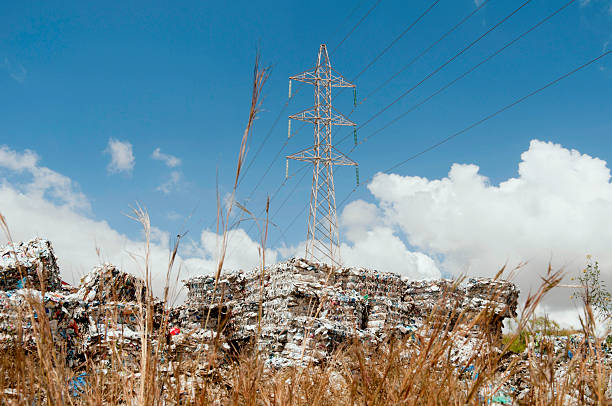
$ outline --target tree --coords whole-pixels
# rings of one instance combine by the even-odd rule
[[[612,319],[612,301],[610,292],[608,291],[604,281],[602,280],[598,262],[593,260],[589,254],[587,257],[587,264],[577,278],[573,278],[580,282],[581,287],[572,297],[582,299],[584,304],[591,307],[603,321]]]

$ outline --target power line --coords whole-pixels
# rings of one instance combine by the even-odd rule
[[[435,0],[432,4],[411,23],[396,37],[374,58],[356,75],[352,81],[356,80],[359,77],[366,71],[381,57],[391,48],[407,33],[424,17],[438,4],[440,0]],[[353,28],[341,42],[334,48],[334,52],[363,20],[366,17],[370,14],[373,9],[377,6],[380,1],[379,0]],[[430,46],[428,50],[432,48],[436,43],[440,41],[453,30],[464,22],[487,2],[489,0],[485,0],[485,2],[479,6],[476,10],[454,27],[435,43]],[[295,189],[305,177],[304,175],[297,183]],[[289,195],[283,202],[280,207],[284,206],[288,199]],[[281,149],[282,150],[286,144],[286,142]],[[344,89],[341,89],[340,93]],[[351,113],[355,110],[353,109]]]
[[[486,36],[510,18],[526,5],[532,1],[527,0],[516,9],[493,26],[483,34],[473,41],[418,83],[376,114],[363,124],[357,128],[361,128],[371,121],[421,84],[435,74]],[[435,46],[451,33],[463,24],[488,2],[488,0],[482,3],[474,10],[429,46],[389,79],[362,100],[360,104],[373,94],[381,89],[389,82]],[[567,4],[529,30],[487,59],[488,60],[509,46],[566,7],[576,0],[572,0]],[[309,205],[306,205],[298,214],[290,224],[293,224]],[[440,90],[425,100],[421,105],[445,89]],[[339,144],[351,135],[348,134],[340,140]],[[485,60],[471,70],[474,70],[487,60]],[[430,10],[436,3],[434,2],[426,12]],[[448,87],[460,79],[457,79],[446,87]],[[373,136],[373,135],[365,139],[359,145]],[[356,146],[351,149],[352,153]],[[354,110],[349,113],[349,117]],[[371,62],[368,66],[372,66]],[[466,76],[469,72],[463,75]]]
[[[438,72],[451,62],[469,49],[483,38],[510,18],[532,0],[528,0],[492,27],[478,38],[469,44],[439,67],[410,89],[397,98],[390,104],[376,114],[358,128],[362,128],[397,102],[408,94],[425,81]],[[386,85],[391,80],[431,49],[476,13],[479,9],[483,7],[487,1],[481,4],[473,11],[422,52],[410,61],[408,65],[403,68],[362,100],[360,104],[364,102],[366,99]],[[436,0],[426,10],[366,66],[356,77],[358,77],[370,67],[385,53],[406,33],[436,5],[440,0]],[[379,0],[353,28],[345,38],[333,49],[335,50],[350,36],[355,29],[373,10],[380,2]],[[257,189],[272,166],[270,165],[258,183],[255,189]],[[273,161],[279,158],[281,152],[289,141],[286,141]]]
[[[368,99],[383,88],[394,79],[415,63],[418,60],[427,53],[440,42],[462,25],[487,4],[489,0],[485,0],[479,5],[474,10],[441,36],[435,41],[426,48],[419,54],[412,59],[399,70],[390,77],[384,82],[363,98],[358,104],[358,106],[365,102]]]
[[[395,118],[366,137],[362,138],[359,143],[354,146],[349,152],[350,153],[356,149],[358,145],[360,145],[366,142],[408,114],[424,104],[468,75],[518,41],[533,31],[565,9],[577,0],[570,0],[552,13],[547,16],[528,29],[482,60],[443,86],[427,97],[423,99]],[[349,138],[350,134],[348,134],[340,140],[338,144],[340,144],[348,138]]]
[[[273,123],[271,127],[264,138],[263,142],[259,146],[254,156],[249,163],[242,175],[239,181],[237,186],[239,186],[258,156],[261,151],[273,132],[281,117],[284,113],[290,102],[300,91],[301,87],[296,90],[296,92],[289,97],[278,114]]]
[[[360,0],[355,7],[351,10],[342,23],[338,25],[337,29],[334,32],[330,37],[330,38],[334,38],[340,31],[342,27],[346,22],[350,20],[350,19],[361,6],[364,2],[366,0]]]
[[[437,68],[416,84],[407,90],[382,109],[376,113],[365,122],[356,129],[361,129],[383,113],[430,78],[436,74],[446,66],[468,50],[510,18],[533,0],[527,0],[506,16],[469,44]]]
[[[426,48],[420,53],[414,57],[398,71],[395,73],[384,82],[368,94],[355,105],[347,117],[350,117],[355,110],[362,104],[379,91],[399,75],[411,66],[422,57],[425,55],[438,44],[467,21],[475,14],[487,4],[489,0],[483,0],[476,8],[447,31],[440,37]],[[346,136],[341,139],[339,143],[341,143],[350,136],[350,132]]]
[[[431,5],[410,24],[396,37],[373,59],[350,81],[354,82],[366,71],[381,57],[391,48],[407,33],[424,17],[441,1],[439,0],[435,0]]]
[[[568,72],[549,82],[543,86],[531,92],[481,119],[458,131],[444,138],[415,154],[393,165],[382,172],[387,173],[396,169],[432,150],[480,125],[506,111],[535,95],[574,74],[598,61],[603,58],[612,53],[612,50],[609,50]],[[350,196],[356,191],[359,186],[355,186],[341,202],[339,206],[343,206]],[[370,177],[363,183],[367,183],[373,179]]]
[[[288,180],[294,177],[303,170],[307,168],[307,166],[302,166],[295,172],[284,179],[272,195],[270,195],[269,199],[270,205],[274,201],[275,197],[286,184]],[[296,184],[295,186],[282,203],[271,216],[273,219],[276,215],[295,191],[301,182],[306,176],[309,172],[305,172],[304,174]],[[246,232],[248,233],[253,229],[254,223],[253,223]],[[264,208],[259,215],[260,216],[265,212]]]
[[[275,119],[270,129],[267,133],[259,147],[240,178],[237,187],[241,184],[247,173],[257,158],[266,143],[269,139],[285,110],[290,102],[299,92],[302,88],[298,88],[296,92],[290,96]],[[273,165],[287,145],[290,138],[298,134],[299,132],[304,126],[303,124],[295,133],[290,135],[285,141],[264,173],[257,183],[255,188],[250,192],[248,199],[250,199],[269,172]],[[351,29],[347,34],[335,47],[331,52],[333,54],[352,34],[355,30],[372,12],[380,3],[383,0],[377,0],[376,2]],[[346,21],[357,10],[363,1],[363,0],[348,14]],[[286,183],[288,179],[284,179],[279,186],[273,195],[278,193],[278,192]],[[209,227],[211,229],[214,225],[216,219],[213,219]]]
[[[346,39],[350,37],[355,30],[370,14],[380,3],[383,0],[377,0],[376,2],[366,13],[353,27],[341,41],[335,47],[330,53],[333,54],[346,40]]]
[[[306,177],[308,174],[308,172],[305,172],[295,185],[293,189],[287,195],[287,196],[282,203],[278,206],[276,210],[272,215],[272,217],[275,217],[282,208],[293,195],[301,183]],[[300,169],[293,174],[293,176],[297,175],[300,171],[308,167],[304,165],[304,166],[300,167]]]

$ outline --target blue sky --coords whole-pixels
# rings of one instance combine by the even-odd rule
[[[288,77],[313,67],[319,45],[327,42],[333,67],[350,81],[433,2],[382,0],[342,44],[335,48],[376,1],[314,2],[184,2],[179,6],[155,2],[123,2],[119,4],[92,2],[3,2],[0,8],[0,144],[22,154],[27,148],[39,156],[39,164],[70,179],[91,204],[86,217],[107,222],[112,229],[136,239],[140,230],[124,215],[136,201],[149,208],[154,225],[172,235],[188,230],[194,240],[216,217],[216,173],[222,195],[231,189],[240,139],[247,119],[253,63],[257,48],[272,72],[264,89],[263,109],[255,125],[249,145],[248,165],[270,130],[271,135],[242,182],[237,198],[251,209],[258,212],[285,177],[285,156],[312,144],[312,128],[304,128],[290,141],[251,200],[246,200],[287,137],[287,115],[312,106],[312,88],[303,88],[292,100],[271,132],[272,125],[287,99]],[[549,21],[439,95],[359,147],[350,156],[359,163],[362,181],[552,80],[612,47],[612,2],[608,0],[577,0]],[[506,112],[394,171],[398,175],[436,179],[446,178],[453,163],[477,165],[493,186],[517,176],[518,163],[533,139],[554,143],[606,161],[612,159],[612,55]],[[560,7],[565,1],[533,0],[489,35],[358,132],[359,139],[366,137]],[[350,118],[360,125],[520,5],[519,1],[490,0],[481,10],[377,94],[359,106]],[[368,94],[477,6],[473,0],[442,0],[356,81],[358,99]],[[296,186],[297,177],[289,180],[270,206],[273,213],[287,197],[287,202],[272,221],[284,229],[309,199],[310,176]],[[132,170],[110,172],[108,146],[111,139],[131,144],[134,161]],[[302,215],[280,243],[278,229],[271,229],[271,244],[298,245],[305,237],[307,214]],[[341,168],[335,172],[338,202],[356,185],[353,170]],[[352,110],[352,95],[346,91],[333,100],[335,108],[347,114]],[[174,168],[150,157],[156,149],[181,160]],[[351,197],[375,204],[378,200],[363,186]],[[17,184],[25,174],[3,172],[4,179]],[[397,235],[413,247],[415,239],[405,232]],[[351,150],[352,136],[337,148]],[[300,163],[291,162],[290,173],[300,168]],[[349,131],[343,128],[335,139],[343,137]],[[166,183],[168,194],[159,189]]]

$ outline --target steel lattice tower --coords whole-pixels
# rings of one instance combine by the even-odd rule
[[[312,108],[290,116],[288,118],[312,123],[314,127],[314,146],[288,156],[287,159],[310,162],[313,164],[313,173],[306,247],[306,258],[328,263],[334,266],[341,265],[339,246],[339,235],[337,219],[333,170],[333,165],[357,166],[357,163],[335,149],[332,145],[332,129],[334,125],[349,126],[356,125],[332,108],[332,87],[356,87],[332,69],[327,51],[326,45],[322,44],[319,50],[317,64],[313,70],[290,77],[290,90],[292,80],[308,83],[314,85],[315,104]]]

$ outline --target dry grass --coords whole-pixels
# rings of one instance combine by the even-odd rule
[[[66,367],[65,354],[53,344],[46,318],[32,316],[38,302],[32,301],[29,313],[36,339],[35,345],[18,345],[0,356],[0,398],[3,404],[29,405],[36,404],[69,404],[82,405],[105,404],[174,405],[201,404],[263,405],[356,405],[485,404],[497,394],[499,389],[511,385],[529,388],[524,395],[522,404],[565,405],[571,397],[578,404],[610,404],[606,392],[610,379],[610,366],[606,364],[598,343],[579,343],[572,347],[574,354],[573,360],[562,360],[563,356],[554,354],[552,343],[541,343],[538,351],[529,347],[523,354],[515,355],[508,351],[509,343],[503,348],[495,347],[484,331],[472,342],[477,344],[459,363],[450,356],[464,344],[463,339],[471,324],[485,324],[489,313],[486,309],[479,315],[462,320],[458,314],[458,324],[436,322],[433,318],[414,336],[373,346],[358,342],[351,343],[337,351],[326,364],[289,368],[278,371],[265,369],[262,357],[246,350],[237,360],[221,362],[203,369],[211,357],[185,354],[181,357],[169,357],[170,349],[164,345],[164,327],[147,331],[146,320],[142,327],[142,338],[150,343],[143,347],[137,362],[129,362],[125,350],[117,342],[109,362],[103,364],[90,360],[76,370]],[[552,274],[536,293],[531,295],[519,319],[519,325],[524,327],[544,294],[561,279],[559,274]],[[87,384],[78,396],[73,396],[70,381],[74,376],[85,372]],[[582,332],[593,334],[593,320],[587,308]],[[515,339],[524,330],[517,329]],[[38,308],[38,314],[44,314],[44,309]],[[114,323],[110,314],[108,323]]]

